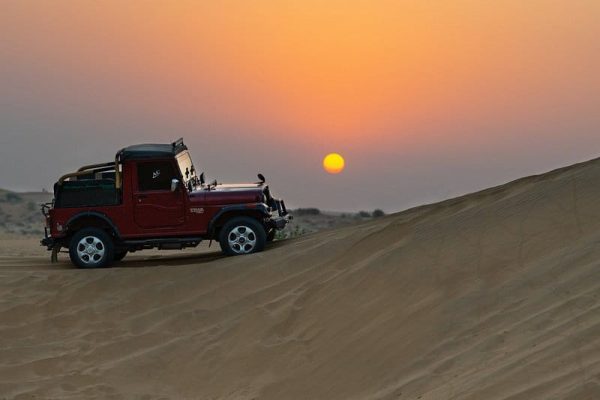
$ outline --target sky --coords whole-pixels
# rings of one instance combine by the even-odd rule
[[[170,142],[183,136],[198,169],[221,182],[255,181],[257,172],[263,172],[274,191],[291,205],[344,211],[381,209],[391,212],[496,185],[518,178],[600,156],[600,2],[596,0],[409,1],[405,0],[224,0],[220,1],[128,0],[0,0],[0,187],[16,190],[50,189],[59,176],[84,164],[110,161],[118,149],[133,143]],[[322,170],[321,159],[329,152],[342,153],[347,163],[344,172],[333,176]]]

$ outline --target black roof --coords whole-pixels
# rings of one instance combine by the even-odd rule
[[[172,157],[181,152],[187,150],[187,146],[184,145],[182,139],[170,144],[139,144],[126,147],[119,152],[120,158],[122,161],[134,159],[144,159],[159,158]]]

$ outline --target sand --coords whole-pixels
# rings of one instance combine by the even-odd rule
[[[600,399],[600,160],[596,160],[540,176],[532,177],[474,194],[352,226],[275,243],[260,255],[224,258],[215,249],[126,258],[117,268],[98,270],[75,270],[62,254],[60,264],[49,264],[48,255],[31,239],[0,242],[0,398],[133,399],[488,399]]]

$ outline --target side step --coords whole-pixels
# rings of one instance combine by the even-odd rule
[[[183,249],[189,247],[197,247],[203,239],[199,237],[181,237],[177,238],[157,238],[151,239],[129,240],[122,241],[122,246],[126,248],[130,251],[157,248],[162,250],[166,250],[170,249],[177,250]]]

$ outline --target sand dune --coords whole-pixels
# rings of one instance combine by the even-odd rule
[[[51,265],[37,247],[28,249],[26,241],[3,244],[0,262],[0,398],[195,399],[563,399],[600,399],[600,159],[441,203],[417,208],[362,224],[277,243],[261,254],[227,259],[212,251],[157,257],[131,257],[118,268],[91,271],[71,269],[67,262]]]

